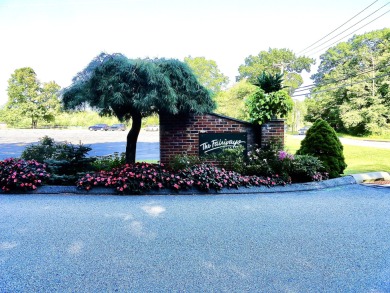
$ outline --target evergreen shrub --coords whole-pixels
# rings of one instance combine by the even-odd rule
[[[46,164],[47,170],[51,175],[48,181],[49,184],[68,185],[74,185],[79,177],[93,170],[92,164],[95,160],[95,158],[87,157],[87,153],[92,149],[88,146],[85,146],[81,144],[77,145],[73,145],[72,143],[64,142],[56,142],[51,138],[46,136],[39,140],[39,144],[33,144],[26,147],[21,156],[24,160],[34,160]]]
[[[309,155],[317,157],[322,163],[325,170],[329,175],[329,178],[335,178],[340,176],[344,171],[347,166],[343,153],[343,146],[333,128],[325,121],[319,118],[307,132],[305,137],[301,142],[301,147],[296,153],[300,155]]]

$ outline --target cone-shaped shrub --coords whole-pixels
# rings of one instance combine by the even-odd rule
[[[316,157],[321,160],[327,173],[329,173],[329,178],[334,178],[339,177],[347,166],[345,160],[343,153],[343,147],[333,128],[325,121],[319,118],[307,132],[305,138],[301,142],[301,147],[296,153],[300,155],[311,155]]]

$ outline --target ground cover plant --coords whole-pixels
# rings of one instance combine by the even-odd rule
[[[46,165],[45,165],[34,160],[26,160],[10,158],[0,162],[0,186],[1,190],[5,192],[14,191],[23,191],[34,190],[48,180],[49,176],[48,172],[46,170]]]
[[[228,171],[222,168],[218,168],[210,164],[200,164],[176,171],[166,167],[162,164],[134,163],[136,164],[127,164],[121,167],[112,169],[111,171],[103,171],[85,175],[78,181],[77,186],[86,190],[90,190],[94,187],[109,187],[114,188],[119,194],[141,194],[153,190],[168,189],[178,191],[194,188],[198,190],[206,192],[212,190],[218,191],[224,188],[234,188],[254,186],[265,186],[269,187],[279,185],[286,185],[286,182],[277,176],[270,177],[252,176],[245,176],[233,171]]]

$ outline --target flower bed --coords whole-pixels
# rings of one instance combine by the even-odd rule
[[[27,161],[19,159],[10,158],[0,162],[0,186],[1,190],[5,192],[16,191],[23,191],[34,190],[50,177],[46,170],[46,166],[34,160],[27,160]]]
[[[193,188],[202,191],[216,190],[217,191],[223,188],[234,188],[254,186],[267,186],[286,185],[287,183],[279,178],[277,175],[272,177],[246,176],[241,175],[233,171],[228,171],[221,169],[209,164],[201,164],[181,170],[175,172],[167,168],[162,164],[137,163],[133,165],[127,164],[119,168],[115,168],[110,172],[103,171],[92,174],[87,174],[78,181],[77,186],[86,190],[89,190],[94,187],[111,187],[121,194],[142,194],[152,190],[170,189],[175,191],[186,190]]]

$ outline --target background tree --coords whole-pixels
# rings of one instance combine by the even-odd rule
[[[189,56],[184,58],[184,62],[189,66],[202,85],[213,93],[215,94],[219,92],[226,87],[229,82],[229,78],[222,73],[219,69],[216,62],[213,60],[208,60],[204,57],[193,57]]]
[[[5,116],[9,118],[14,117],[29,117],[31,120],[31,127],[36,128],[38,124],[38,121],[54,121],[55,115],[59,110],[60,104],[58,97],[60,86],[53,82],[45,83],[41,85],[37,78],[36,74],[32,68],[27,67],[15,70],[8,82],[8,101],[5,108],[9,115]]]
[[[174,114],[194,112],[203,113],[214,110],[215,106],[208,91],[199,83],[189,67],[185,63],[172,59],[143,59],[132,60],[120,54],[105,55],[96,58],[86,67],[85,72],[76,74],[81,78],[76,78],[70,87],[65,90],[63,96],[63,101],[65,108],[74,109],[86,103],[99,111],[100,115],[114,115],[121,121],[132,120],[132,126],[127,136],[126,160],[129,164],[135,162],[136,144],[141,127],[142,118],[155,113],[165,113]]]
[[[291,126],[291,131],[295,132],[299,130],[298,129],[302,127],[304,123],[304,118],[307,113],[307,105],[306,107],[305,101],[293,100],[294,105],[293,106],[292,110],[287,116],[287,125]]]
[[[311,65],[315,64],[315,60],[304,56],[298,58],[290,49],[273,49],[271,48],[267,51],[261,51],[258,55],[254,56],[251,55],[245,59],[245,63],[238,68],[239,73],[238,80],[246,78],[251,82],[256,82],[257,77],[261,75],[264,71],[274,75],[279,73],[284,74],[284,81],[283,85],[288,87],[289,94],[292,95],[295,89],[296,89],[303,84],[303,79],[300,74],[304,70],[310,72]]]
[[[329,49],[320,57],[321,61],[318,72],[312,76],[316,86],[312,93],[308,103],[308,111],[307,120],[312,121],[321,118],[329,122],[331,126],[340,131],[344,131],[358,135],[379,133],[384,129],[389,129],[390,125],[389,89],[390,79],[390,29],[387,28],[355,36],[346,42],[342,42]]]
[[[224,91],[219,92],[218,94],[214,96],[217,106],[216,113],[243,120],[247,119],[245,104],[246,99],[257,90],[257,87],[245,80],[241,80],[233,85],[232,87]]]

